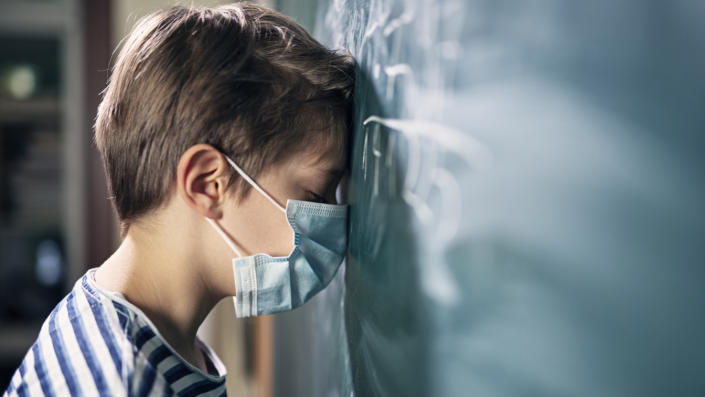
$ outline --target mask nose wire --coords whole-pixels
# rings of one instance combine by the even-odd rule
[[[286,213],[286,209],[280,205],[277,201],[266,192],[248,175],[231,159],[226,155],[224,155],[227,160],[245,180],[249,183],[259,192],[264,196],[282,212]]]

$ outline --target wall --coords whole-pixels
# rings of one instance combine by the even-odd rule
[[[275,394],[291,396],[544,395],[564,396],[695,395],[705,392],[704,298],[705,164],[705,130],[704,27],[699,20],[705,6],[692,2],[592,1],[455,1],[331,0],[286,9],[294,15],[315,15],[311,29],[329,47],[348,47],[359,61],[350,201],[350,249],[346,264],[330,288],[304,307],[276,317]]]

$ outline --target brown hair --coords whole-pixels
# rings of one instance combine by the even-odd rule
[[[254,4],[243,2],[213,8],[175,6],[149,14],[138,21],[120,51],[98,109],[95,125],[95,142],[103,160],[109,189],[121,224],[121,237],[125,236],[131,222],[165,203],[171,191],[179,158],[192,144],[207,143],[227,154],[252,176],[298,152],[304,143],[331,144],[343,151],[351,127],[354,78],[354,60],[348,51],[336,51],[325,48],[292,19],[276,11]],[[245,198],[251,187],[233,171],[225,189],[235,186],[239,199]]]

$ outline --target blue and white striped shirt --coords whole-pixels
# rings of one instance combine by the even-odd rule
[[[205,353],[208,374],[191,364],[178,355],[159,333],[156,327],[140,309],[130,303],[120,294],[104,290],[96,284],[93,275],[95,268],[87,271],[75,284],[72,290],[53,310],[43,324],[37,339],[27,352],[3,396],[69,395],[76,396],[143,396],[147,395],[210,396],[222,396],[226,394],[225,383],[225,367],[214,351],[198,337],[197,341]]]

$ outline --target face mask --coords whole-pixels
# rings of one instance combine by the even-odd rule
[[[232,259],[236,289],[235,306],[237,318],[276,313],[293,309],[303,304],[328,285],[333,278],[343,260],[347,244],[347,225],[348,205],[326,204],[308,201],[287,200],[286,208],[282,207],[251,178],[231,159],[225,154],[226,159],[245,180],[285,215],[294,235],[294,247],[288,257],[273,257],[263,253],[243,257],[233,243],[216,222],[206,216],[206,219],[221,236],[238,257]]]

